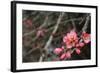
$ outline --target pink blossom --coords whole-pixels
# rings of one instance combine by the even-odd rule
[[[68,59],[71,58],[71,52],[68,51],[66,54],[66,58]]]
[[[82,42],[80,42],[79,45],[81,47],[83,47],[85,44]]]
[[[66,36],[64,36],[63,41],[66,45],[67,48],[71,48],[75,46],[75,45],[78,41],[77,33],[76,32],[72,30],[69,34],[68,32]]]
[[[44,29],[38,29],[37,31],[37,35],[36,33],[37,37],[43,37],[45,34],[44,35],[45,31]]]
[[[66,58],[66,54],[65,53],[61,55],[60,59],[62,60]]]
[[[81,53],[80,49],[76,49],[76,53],[79,54]]]
[[[70,59],[71,57],[71,53],[69,51],[66,53],[62,54],[60,58],[61,60],[64,59]]]
[[[85,44],[82,42],[80,42],[76,44],[76,48],[82,48]]]
[[[78,42],[76,45],[77,48],[80,48],[80,46]]]
[[[61,48],[55,48],[54,53],[58,55],[64,50]]]
[[[85,32],[82,33],[82,38],[83,40],[86,44],[90,42],[91,41],[90,36],[91,35]]]

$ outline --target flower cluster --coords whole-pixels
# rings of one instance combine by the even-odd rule
[[[79,35],[73,30],[68,33],[63,37],[63,41],[64,45],[63,44],[61,48],[56,48],[54,49],[54,53],[59,56],[61,60],[70,59],[71,57],[71,55],[74,51],[78,54],[82,53],[81,52],[81,48],[83,47],[91,41],[90,38],[90,34],[86,33],[87,32],[82,32],[81,36],[77,36]]]

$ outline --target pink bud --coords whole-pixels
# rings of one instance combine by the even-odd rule
[[[80,49],[76,49],[76,53],[79,54],[81,53]]]
[[[36,36],[38,37],[42,36],[43,37],[45,32],[44,31],[43,29],[39,29],[37,32]]]
[[[80,47],[83,47],[85,44],[81,42],[79,44]]]
[[[66,54],[66,58],[68,59],[71,58],[71,52],[68,51]]]
[[[65,53],[61,55],[60,59],[62,60],[66,58],[66,54]]]
[[[59,54],[64,50],[61,48],[56,48],[54,51],[54,53],[58,55]]]
[[[67,49],[71,49],[73,46],[72,44],[66,44]]]

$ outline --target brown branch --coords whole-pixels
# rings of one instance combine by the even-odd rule
[[[55,26],[54,25],[54,29],[52,33],[53,34],[55,34],[58,28],[62,18],[64,15],[64,13],[61,13],[59,16],[59,17]],[[53,37],[53,35],[51,35],[48,40],[44,48],[44,49],[47,53],[48,48],[52,41]],[[39,59],[40,62],[43,61],[43,56],[42,58],[40,55],[40,61]],[[42,56],[45,54],[43,53],[42,53]]]
[[[62,18],[64,14],[65,13],[61,13],[57,21],[57,24],[56,24],[52,33],[53,34],[55,34],[58,28]],[[46,51],[51,42],[53,38],[53,36],[52,34],[49,38],[49,39],[46,44],[44,48]]]
[[[26,56],[32,53],[32,52],[38,50],[36,49],[40,49],[41,50],[40,46],[36,46],[38,47],[33,48],[30,50],[29,50],[25,56]],[[43,43],[40,45],[43,46],[45,44]]]
[[[86,30],[88,26],[89,20],[89,16],[87,16],[86,19],[86,21],[82,29],[82,31],[86,31]]]
[[[37,28],[43,28],[46,24],[48,21],[48,16],[47,16],[44,21],[42,25]],[[33,34],[35,31],[36,30],[31,30],[33,31],[23,34],[23,37]]]
[[[76,31],[76,26],[74,20],[72,18],[74,17],[70,16],[72,25],[73,25],[73,29],[75,29]]]

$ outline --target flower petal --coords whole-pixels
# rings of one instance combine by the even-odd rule
[[[62,48],[56,48],[54,51],[55,54],[59,55],[63,50]]]
[[[66,58],[68,59],[71,58],[71,52],[68,51],[66,54]]]
[[[61,55],[60,59],[62,60],[66,58],[66,54],[65,53]]]
[[[76,53],[79,54],[81,53],[80,49],[76,49]]]

